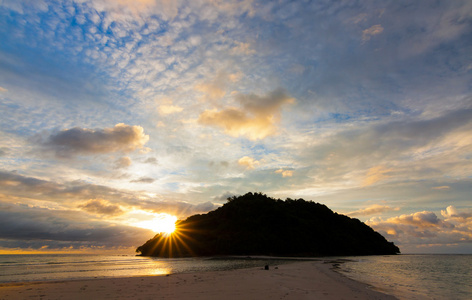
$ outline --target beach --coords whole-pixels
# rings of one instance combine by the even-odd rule
[[[375,291],[365,284],[347,278],[333,270],[333,263],[328,263],[321,261],[309,261],[273,266],[269,266],[269,270],[265,270],[263,266],[256,268],[163,275],[159,276],[109,278],[47,282],[5,283],[0,285],[0,299],[144,299],[223,299],[227,300],[236,299],[396,299],[395,297]]]

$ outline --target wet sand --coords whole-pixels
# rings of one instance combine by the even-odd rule
[[[351,280],[332,270],[332,264],[321,261],[310,261],[308,262],[299,262],[277,266],[270,266],[268,271],[261,268],[242,269],[225,271],[177,274],[162,276],[91,279],[54,282],[44,282],[4,284],[0,284],[0,299],[84,299],[88,300],[103,299],[193,299],[222,299],[226,300],[239,299],[291,299],[295,300],[304,299],[387,299],[392,300],[397,298],[373,290],[365,284]]]

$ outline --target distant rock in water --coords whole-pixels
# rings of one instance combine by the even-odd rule
[[[221,207],[206,214],[192,216],[176,224],[176,232],[170,235],[159,234],[135,250],[143,256],[174,257],[228,255],[306,256],[357,255],[375,255],[398,254],[400,249],[370,227],[358,220],[335,213],[324,205],[301,199],[297,200],[288,199],[284,201],[272,199],[261,193],[248,193],[242,196],[229,198],[227,203]]]

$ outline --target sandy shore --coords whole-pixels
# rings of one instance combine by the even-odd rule
[[[0,284],[0,299],[84,299],[88,300],[97,299],[217,299],[231,300],[236,299],[325,299],[397,299],[394,297],[374,291],[364,284],[349,279],[331,270],[332,264],[328,264],[321,261],[308,261],[270,267],[269,271],[262,268],[243,269],[227,271],[180,274],[175,274],[167,276],[159,276],[97,279],[56,282],[9,284]]]

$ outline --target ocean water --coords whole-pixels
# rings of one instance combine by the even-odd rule
[[[472,255],[394,255],[387,256],[348,257],[339,264],[338,271],[343,274],[355,280],[364,282],[373,286],[378,290],[395,296],[400,299],[427,299],[468,300],[472,299]]]
[[[0,283],[34,281],[53,281],[93,278],[140,276],[237,269],[241,268],[262,267],[266,264],[277,265],[293,262],[293,260],[261,258],[246,259],[214,258],[186,258],[166,259],[134,256],[78,255],[74,254],[66,255],[0,255]],[[335,263],[337,271],[355,280],[370,284],[375,289],[395,296],[400,299],[429,299],[468,300],[472,299],[472,255],[394,255],[387,256],[338,257],[318,259],[326,262]]]
[[[96,278],[142,276],[159,275],[194,272],[227,270],[234,269],[257,267],[262,267],[266,264],[277,265],[290,262],[290,260],[277,259],[209,258],[182,258],[168,259],[133,256],[80,255],[75,254],[67,255],[62,254],[56,255],[40,254],[38,255],[0,255],[0,283],[36,281],[53,281]]]

